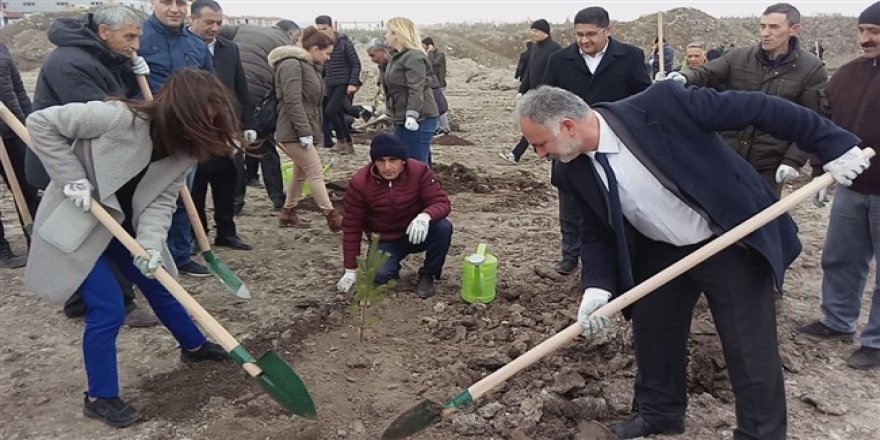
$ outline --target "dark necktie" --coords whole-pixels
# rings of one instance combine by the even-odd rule
[[[612,168],[605,154],[597,152],[594,156],[604,170],[608,184],[608,196],[611,221],[612,226],[615,232],[618,257],[618,265],[621,276],[620,278],[624,285],[620,286],[622,293],[634,286],[634,282],[628,245],[624,218],[620,201],[618,183]]]

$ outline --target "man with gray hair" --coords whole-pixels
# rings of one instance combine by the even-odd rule
[[[671,265],[777,201],[757,172],[714,133],[722,129],[733,130],[753,126],[818,156],[838,183],[847,187],[869,164],[856,145],[860,139],[807,109],[759,92],[720,92],[707,88],[686,88],[666,80],[622,101],[598,104],[592,109],[572,92],[545,86],[523,96],[513,114],[522,132],[541,158],[555,158],[556,184],[570,191],[581,217],[582,298],[577,317],[587,338],[607,324],[608,318],[591,318],[591,314],[610,300]],[[801,249],[793,219],[786,214],[763,226],[733,246],[724,249],[633,304],[623,313],[632,320],[637,370],[633,417],[610,428],[618,438],[683,433],[687,400],[687,345],[693,309],[702,293],[706,296],[723,349],[736,403],[737,426],[733,432],[734,439],[784,439],[786,435],[786,409],[784,384],[777,344],[774,290]]]
[[[135,75],[149,74],[149,69],[143,58],[139,57],[132,63],[131,55],[138,50],[142,18],[133,10],[121,5],[101,6],[81,19],[59,18],[52,23],[48,32],[49,41],[57,46],[46,58],[38,76],[34,98],[34,110],[71,103],[105,100],[109,97],[131,98],[139,92]],[[120,275],[116,277],[121,283],[127,310],[126,325],[138,327],[157,325],[159,320],[144,310],[137,308],[131,284]],[[36,155],[28,149],[26,160],[26,179],[38,189],[45,189],[49,182],[49,177]],[[76,291],[63,308],[68,317],[82,316],[85,312],[85,306]]]

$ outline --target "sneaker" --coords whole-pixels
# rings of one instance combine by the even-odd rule
[[[119,398],[113,398],[109,399],[101,398],[91,401],[85,392],[83,414],[87,417],[99,420],[112,427],[121,428],[129,426],[141,419],[141,414],[134,408]]]
[[[798,332],[815,338],[827,340],[836,340],[852,342],[854,336],[854,332],[839,332],[828,327],[819,321],[816,321],[798,328]]]
[[[15,255],[12,251],[10,247],[6,246],[0,248],[0,268],[13,269],[20,268],[25,266],[27,261],[26,257],[20,256]]]
[[[871,348],[862,346],[858,349],[847,359],[846,364],[848,366],[855,369],[866,370],[876,369],[880,368],[880,349],[876,348]]]
[[[230,235],[232,236],[218,237],[216,238],[214,244],[215,246],[219,246],[228,247],[232,249],[239,250],[253,250],[252,246],[244,242],[236,235]]]
[[[194,363],[204,361],[221,361],[229,358],[227,352],[218,344],[211,342],[207,342],[199,348],[193,351],[181,349],[180,359],[184,363]]]
[[[518,160],[512,152],[508,152],[504,153],[505,152],[500,152],[499,155],[504,160],[515,164],[519,162]]]
[[[367,105],[363,105],[360,113],[360,117],[363,121],[365,123],[369,121],[372,117],[374,112],[374,110],[371,106]]]
[[[209,270],[203,265],[199,264],[192,260],[177,267],[180,274],[185,274],[190,276],[199,278],[202,277],[207,277],[211,276]]]
[[[434,279],[432,275],[428,274],[419,274],[419,278],[417,284],[416,290],[418,298],[425,299],[430,298],[434,293],[434,286],[433,288]]]
[[[138,307],[126,314],[124,322],[126,326],[134,328],[142,328],[155,326],[161,323],[155,315],[142,308]]]
[[[578,261],[575,259],[565,259],[556,265],[556,270],[558,274],[564,275],[568,275],[572,273],[576,269],[578,265]]]

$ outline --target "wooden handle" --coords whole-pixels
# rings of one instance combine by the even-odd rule
[[[703,246],[687,256],[641,283],[594,312],[591,317],[610,317],[705,260],[740,240],[789,210],[821,189],[834,183],[833,177],[827,172],[791,194],[768,207],[749,219]],[[557,350],[579,335],[582,331],[580,324],[575,323],[546,340],[468,388],[471,397],[475,400],[489,392],[515,374],[533,364],[545,356]],[[872,148],[864,148],[863,153],[867,159],[876,154]]]
[[[663,42],[664,38],[663,27],[663,15],[662,11],[658,12],[657,21],[658,30],[657,35],[659,47],[658,52],[659,69],[659,73],[665,76],[665,61],[664,50],[665,48]]]
[[[144,97],[145,101],[153,101],[154,97],[151,90],[146,75],[137,75],[137,81],[142,94]],[[131,58],[132,62],[135,62],[138,56],[137,51],[132,51]]]
[[[210,336],[228,352],[230,352],[240,345],[236,339],[185,290],[161,265],[154,273],[155,277],[183,306]],[[133,255],[146,256],[146,252],[136,240],[122,228],[99,203],[93,200],[91,204],[91,212],[105,228],[109,230]],[[251,376],[256,377],[263,372],[258,366],[252,363],[247,363],[242,366]]]
[[[180,195],[195,233],[199,247],[202,252],[210,251],[211,249],[205,229],[203,228],[201,220],[189,190],[186,185],[182,185],[180,191]]]
[[[23,223],[22,227],[26,229],[33,224],[33,220],[31,216],[16,175],[10,158],[6,149],[5,144],[0,137],[0,161],[6,174],[6,178],[12,191],[16,206]]]
[[[14,131],[17,136],[30,146],[32,143],[30,136],[25,126],[1,101],[0,104],[0,118]]]

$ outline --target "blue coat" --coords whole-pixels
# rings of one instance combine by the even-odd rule
[[[156,94],[173,73],[188,67],[214,72],[213,59],[206,45],[200,38],[185,30],[183,26],[177,30],[170,30],[153,15],[143,23],[143,31],[140,41],[140,48],[139,55],[143,57],[150,67],[149,84],[152,92]]]
[[[600,104],[595,107],[625,144],[665,186],[709,220],[711,229],[717,233],[728,231],[775,202],[776,198],[754,169],[731,149],[715,132],[737,130],[752,125],[778,138],[795,142],[805,151],[816,155],[826,164],[860,142],[858,138],[809,110],[779,98],[756,92],[727,91],[721,92],[705,88],[685,88],[669,80],[659,83],[636,95],[618,102]],[[617,268],[617,248],[606,205],[606,191],[600,182],[589,157],[582,155],[568,163],[556,162],[558,185],[566,187],[579,201],[578,206],[582,216],[582,288],[599,287],[618,295],[623,289]],[[785,271],[801,250],[795,222],[787,213],[744,238],[742,243],[755,251],[771,265],[778,286],[783,281]]]

